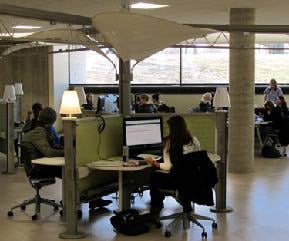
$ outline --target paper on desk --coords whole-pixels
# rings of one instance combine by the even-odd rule
[[[136,157],[145,158],[143,159],[147,158],[151,158],[155,160],[157,160],[161,159],[161,156],[159,156],[151,154],[140,154]]]

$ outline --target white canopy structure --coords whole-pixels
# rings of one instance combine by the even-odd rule
[[[102,13],[95,15],[92,19],[92,23],[95,28],[102,36],[104,41],[112,45],[119,57],[126,61],[132,59],[139,61],[163,49],[188,39],[204,37],[205,36],[216,31],[208,29],[203,29],[186,26],[166,20],[148,16],[127,12],[110,12],[106,13]]]

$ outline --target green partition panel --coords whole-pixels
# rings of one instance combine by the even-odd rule
[[[119,116],[107,115],[109,116],[104,116],[105,122],[105,128],[103,132],[101,133],[100,154],[100,158],[103,159],[110,158],[108,157],[118,156],[122,155],[123,134],[122,121],[122,116],[118,115]]]
[[[95,161],[97,161],[99,158],[98,150],[100,138],[99,139],[98,127],[100,123],[98,119],[94,118],[84,118],[79,120],[78,120],[77,124],[76,133],[76,166],[86,166],[86,164]]]
[[[178,114],[180,115],[184,118],[187,124],[188,129],[193,136],[197,137],[200,142],[201,146],[201,148],[208,151],[209,152],[215,153],[216,139],[216,115],[213,113],[207,113],[201,114],[197,113],[195,114]],[[163,115],[163,134],[164,136],[168,135],[168,126],[167,121],[170,116],[169,115],[165,115],[164,117]]]

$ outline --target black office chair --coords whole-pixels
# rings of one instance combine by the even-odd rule
[[[50,185],[55,183],[55,177],[42,177],[44,178],[34,177],[34,175],[35,175],[32,170],[32,164],[29,152],[28,151],[23,145],[20,145],[21,149],[21,158],[24,165],[25,172],[28,178],[31,185],[36,191],[36,195],[32,199],[28,200],[26,200],[20,204],[11,208],[7,215],[10,217],[14,215],[13,210],[20,207],[22,209],[20,210],[25,210],[28,205],[35,203],[35,213],[32,217],[32,220],[37,220],[40,213],[40,207],[41,203],[43,203],[51,206],[54,207],[54,210],[58,210],[61,205],[56,203],[54,200],[45,199],[40,196],[40,189],[45,186]]]
[[[189,228],[189,223],[191,222],[197,224],[202,230],[202,238],[207,238],[207,233],[203,225],[197,220],[205,220],[212,221],[212,228],[217,229],[217,222],[212,218],[194,213],[194,203],[202,205],[212,206],[214,204],[213,199],[213,194],[212,189],[218,181],[217,176],[217,171],[214,165],[209,158],[206,151],[199,151],[183,155],[183,158],[175,164],[173,170],[171,170],[171,175],[173,175],[176,181],[176,190],[161,190],[162,193],[167,196],[173,196],[183,207],[183,212],[161,217],[159,219],[160,221],[174,219],[170,224],[166,226],[165,237],[171,237],[171,228],[176,224],[178,220],[183,220],[183,226],[184,230]],[[192,212],[185,212],[193,203]],[[160,223],[158,223],[159,227]]]

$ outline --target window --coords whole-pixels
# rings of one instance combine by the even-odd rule
[[[140,62],[134,67],[133,72],[133,79],[132,84],[179,84],[180,78],[180,48],[168,48],[159,52]],[[132,62],[132,67],[135,62]]]
[[[116,81],[116,71],[114,67],[111,62],[104,57],[94,51],[76,51],[74,52],[70,52],[70,84],[101,84],[99,85],[108,84],[119,84]],[[115,64],[118,71],[118,59],[115,54],[108,49],[102,49],[107,55]]]
[[[132,85],[174,85],[229,84],[229,49],[227,44],[222,46],[226,48],[211,48],[207,46],[201,46],[200,48],[184,47],[174,47],[163,50],[153,55],[134,65],[136,62],[132,61],[131,66],[133,69],[133,78]],[[104,49],[108,56],[116,65],[117,71],[113,66],[106,58],[93,51],[79,51],[70,53],[70,84],[74,84],[119,85],[115,75],[118,71],[118,57],[108,49]],[[260,45],[256,44],[255,57],[255,84],[267,84],[271,78],[275,78],[279,84],[289,84],[289,76],[288,72],[289,66],[289,50],[287,50],[289,44]],[[270,49],[270,47],[280,47],[285,49]]]
[[[182,48],[182,84],[216,84],[214,83],[229,84],[229,50],[225,49],[197,48]]]

